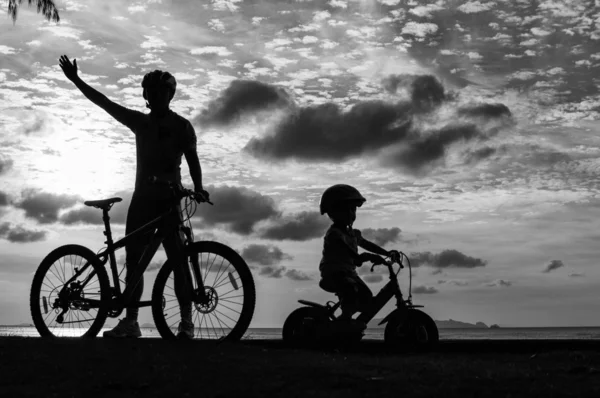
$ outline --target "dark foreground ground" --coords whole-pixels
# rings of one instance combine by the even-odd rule
[[[351,349],[287,349],[281,341],[243,341],[238,343],[190,342],[170,342],[157,339],[114,341],[98,338],[94,340],[46,340],[38,338],[0,337],[0,397],[199,397],[358,397],[362,396],[427,397],[600,397],[600,340],[592,341],[443,341],[435,353],[391,353],[381,341],[366,341]]]

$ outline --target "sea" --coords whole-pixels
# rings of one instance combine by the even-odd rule
[[[556,340],[589,340],[600,339],[600,327],[510,327],[504,328],[463,328],[439,329],[440,340],[525,340],[529,339]],[[242,339],[257,340],[277,340],[282,338],[282,328],[249,328]],[[0,336],[40,337],[35,327],[16,326],[0,326]],[[379,328],[375,329],[367,329],[363,338],[369,340],[383,340],[384,329]],[[142,328],[142,336],[148,338],[161,338],[156,328]]]

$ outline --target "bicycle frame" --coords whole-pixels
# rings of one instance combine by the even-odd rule
[[[392,264],[386,264],[390,273],[389,277],[389,281],[373,298],[371,305],[366,309],[360,313],[356,320],[368,324],[387,303],[395,296],[397,301],[396,306],[399,310],[412,308],[423,307],[412,304],[409,299],[404,301],[397,278],[397,277],[392,268]],[[297,300],[301,303],[309,306],[318,307],[325,307],[329,312],[330,319],[335,319],[334,312],[341,306],[341,301],[339,301],[333,305],[329,305],[324,306],[316,303],[304,300]],[[386,322],[389,315],[388,315],[379,323],[381,324]]]
[[[104,243],[108,246],[96,256],[102,266],[109,261],[111,270],[116,298],[116,303],[111,301],[111,305],[117,304],[118,309],[132,306],[137,307],[151,306],[152,301],[140,301],[136,303],[130,303],[134,291],[159,247],[169,233],[176,233],[172,228],[166,229],[163,221],[173,212],[172,208],[117,241],[113,242],[110,224],[110,219],[107,208],[103,210],[103,220],[105,228],[104,235],[108,238]],[[126,284],[125,290],[121,292],[120,282],[115,255],[115,251],[126,246],[131,240],[141,235],[153,233],[138,263],[129,279],[135,282]],[[199,294],[204,294],[203,281],[200,274],[199,266],[196,258],[193,265],[194,276],[198,285]],[[63,289],[80,276],[91,265],[87,263],[72,276],[65,284]],[[179,223],[176,228],[182,228],[186,238],[184,245],[184,252],[191,239],[191,231]],[[93,270],[80,284],[84,287],[96,274]],[[100,301],[91,299],[84,299],[92,307],[99,307]]]

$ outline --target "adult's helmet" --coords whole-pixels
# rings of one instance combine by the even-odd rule
[[[154,87],[162,85],[170,90],[170,100],[174,96],[177,84],[175,79],[173,75],[168,72],[164,72],[160,70],[154,70],[154,71],[147,73],[142,80],[143,94],[144,99],[148,99],[147,98],[146,88]]]
[[[336,184],[326,189],[321,197],[320,206],[320,211],[321,215],[329,212],[336,203],[347,201],[354,202],[359,208],[366,200],[357,189],[352,186],[345,184]]]

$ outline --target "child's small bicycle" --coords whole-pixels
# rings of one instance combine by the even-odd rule
[[[168,185],[173,195],[170,209],[118,241],[113,242],[108,214],[111,207],[123,199],[115,198],[85,202],[85,204],[102,210],[107,246],[96,254],[86,247],[72,244],[59,247],[45,257],[34,275],[30,296],[30,308],[34,325],[42,337],[95,337],[103,326],[107,317],[117,318],[125,308],[133,306],[151,306],[156,328],[163,338],[175,338],[180,315],[174,280],[175,267],[184,265],[189,267],[191,276],[192,315],[195,326],[195,338],[239,340],[246,331],[253,316],[255,305],[255,287],[251,271],[241,256],[231,248],[218,242],[206,241],[194,242],[190,220],[196,209],[196,202],[208,202],[200,194],[184,188],[180,185],[154,179],[150,182]],[[132,302],[133,291],[165,237],[175,233],[184,233],[183,249],[185,264],[179,265],[168,259],[158,273],[153,288],[151,301]],[[137,236],[151,234],[147,246],[125,289],[121,290],[121,274],[125,267],[118,272],[115,252]],[[180,218],[178,223],[167,222],[172,212],[181,211],[179,204],[185,198],[184,218]],[[111,284],[105,265],[109,262],[110,266]]]
[[[422,306],[413,304],[411,297],[412,274],[408,257],[401,252],[398,271],[394,271],[392,260],[382,260],[381,265],[387,266],[389,273],[389,281],[373,299],[369,306],[356,317],[356,321],[366,324],[394,297],[396,297],[396,309],[380,321],[379,325],[385,324],[384,339],[386,343],[396,348],[417,349],[430,349],[438,343],[439,337],[437,326],[431,317],[416,308]],[[283,340],[293,345],[304,345],[322,342],[359,342],[364,335],[363,330],[353,330],[349,328],[340,328],[336,322],[335,312],[340,306],[341,302],[328,302],[324,305],[304,300],[298,300],[304,306],[295,310],[287,317],[283,327]],[[397,276],[403,267],[402,258],[408,259],[410,279],[408,300],[403,298],[398,282]],[[338,294],[330,288],[319,283],[322,289],[329,292]],[[374,264],[371,268],[371,273],[375,267],[381,264]]]

